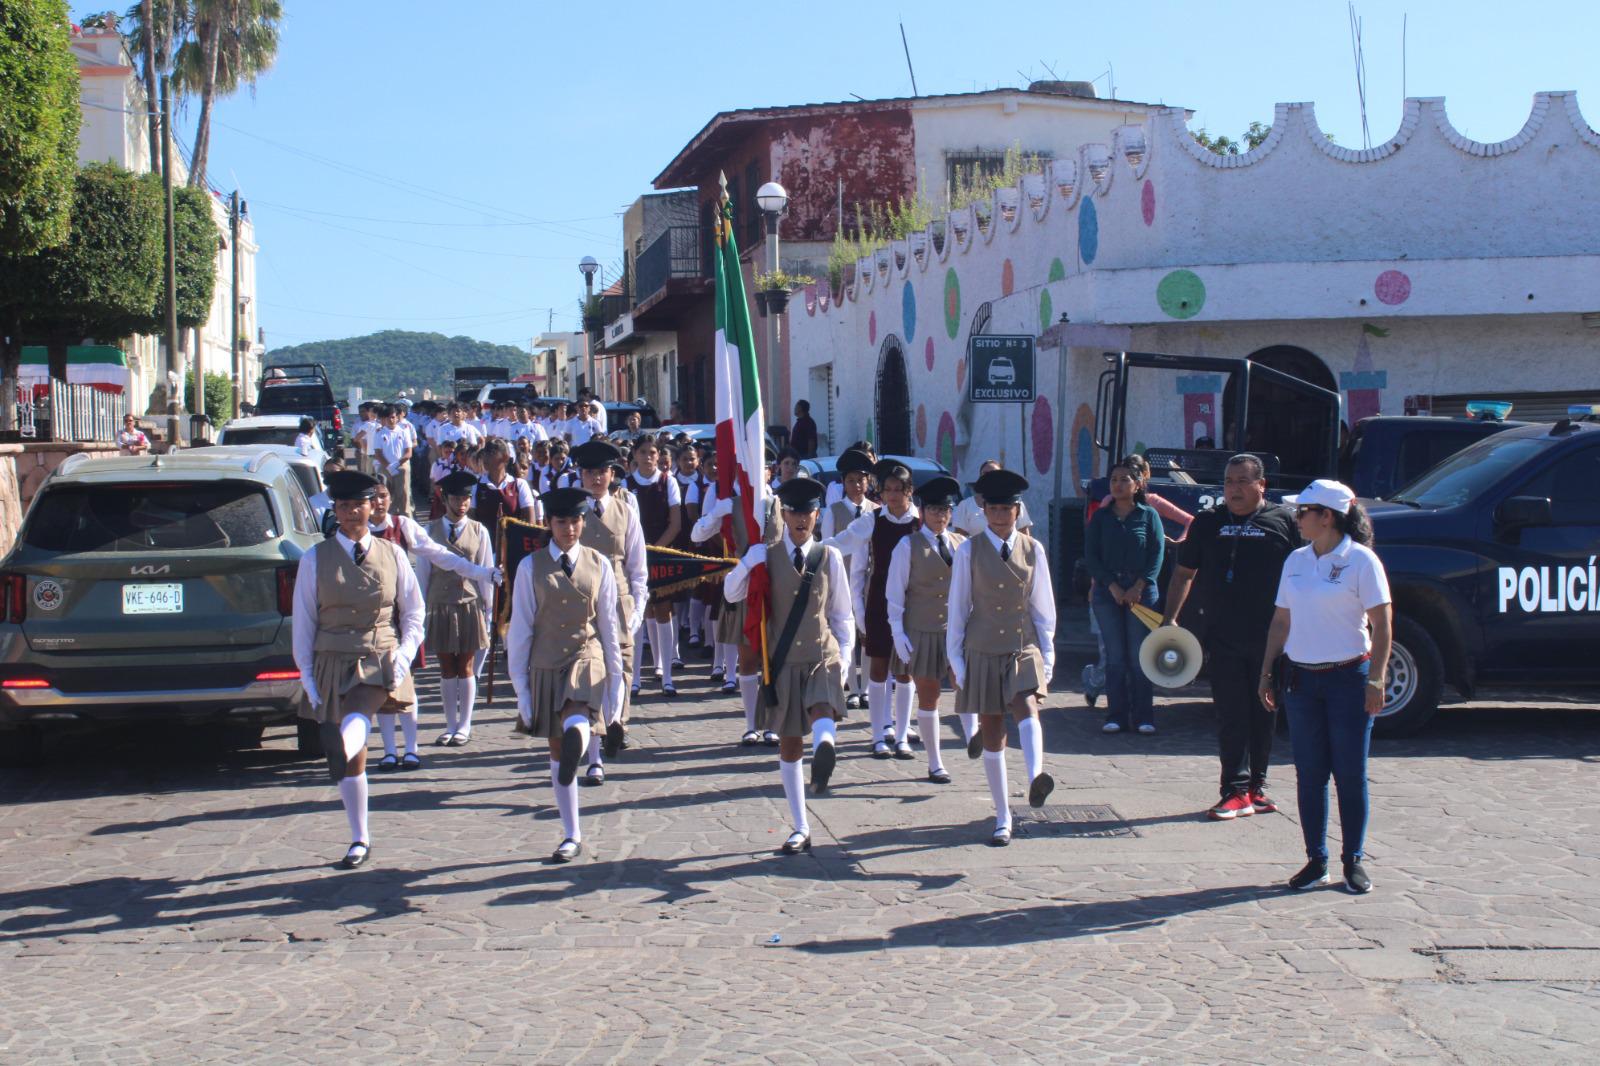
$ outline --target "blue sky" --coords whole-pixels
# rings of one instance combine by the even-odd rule
[[[964,3],[646,4],[625,0],[608,4],[284,0],[287,16],[279,62],[256,89],[221,104],[214,132],[210,176],[224,190],[237,186],[251,204],[260,244],[259,297],[269,347],[393,328],[432,330],[522,346],[548,327],[576,329],[580,257],[591,253],[609,268],[621,260],[620,213],[714,112],[733,108],[909,94],[910,86],[896,21],[904,18],[919,89],[925,94],[1017,85],[1034,76],[1094,80],[1104,96],[1112,69],[1119,98],[1192,107],[1195,125],[1234,137],[1253,120],[1270,121],[1275,101],[1314,100],[1320,123],[1344,145],[1362,143],[1345,2],[1087,4],[1047,0],[1001,5]],[[1576,89],[1593,125],[1600,126],[1600,70],[1591,51],[1600,34],[1600,6],[1559,0],[1521,6],[1461,1],[1357,5],[1364,22],[1368,120],[1373,144],[1388,139],[1400,122],[1402,13],[1408,15],[1405,90],[1414,96],[1446,96],[1452,121],[1470,137],[1496,141],[1520,130],[1535,91]],[[178,124],[185,141],[192,140],[192,112]],[[74,2],[75,16],[101,8]]]

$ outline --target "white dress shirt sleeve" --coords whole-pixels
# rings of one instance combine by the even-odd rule
[[[723,583],[724,598],[729,603],[736,603],[744,601],[748,594],[748,588],[751,570],[742,556],[735,567],[726,574]]]
[[[886,581],[887,614],[893,641],[907,663],[912,656],[904,653],[911,648],[911,642],[904,628],[905,597],[910,575],[911,537],[901,538],[892,551]],[[911,536],[921,536],[919,532]]]
[[[851,553],[848,564],[848,585],[857,626],[860,631],[864,632],[866,627],[866,615],[865,600],[869,579],[870,562],[869,551],[866,547]]]
[[[535,496],[526,480],[517,477],[516,481],[518,502],[518,507],[524,509],[531,509],[535,507]]]
[[[1052,678],[1055,658],[1054,639],[1056,627],[1056,615],[1052,580],[1046,553],[1041,549],[1035,552],[1033,584],[1030,594],[1030,612],[1033,619],[1044,667],[1045,683],[1049,684]]]
[[[679,484],[676,477],[668,473],[660,475],[665,478],[667,485],[667,501],[670,506],[681,506],[685,501]]]
[[[315,546],[301,557],[296,573],[296,582],[294,591],[292,625],[292,647],[294,660],[300,672],[303,690],[312,706],[318,707],[322,701],[313,681],[314,648],[319,610],[319,600],[317,590],[315,552],[329,543],[334,543],[332,550],[339,550],[336,542],[324,541],[322,545]]]
[[[835,535],[833,509],[831,505],[824,505],[816,527],[821,540],[827,541]]]
[[[624,542],[624,569],[634,602],[634,609],[630,621],[630,631],[636,632],[642,622],[649,594],[646,547],[637,513],[629,506],[629,520]]]
[[[846,576],[842,557],[836,548],[824,547],[825,556],[824,564],[828,569],[829,597],[825,607],[827,625],[839,646],[841,662],[849,664],[852,660],[856,629],[849,595],[846,591]]]
[[[954,553],[948,600],[948,621],[946,639],[947,657],[951,665],[957,688],[965,687],[966,667],[964,649],[965,634],[971,609],[971,540],[967,540],[957,547]]]
[[[531,714],[528,678],[537,608],[531,556],[523,559],[519,565],[513,583],[512,613],[506,636],[507,670],[517,698],[519,715],[527,722]]]
[[[397,568],[398,592],[396,604],[400,633],[399,645],[395,653],[397,677],[407,675],[425,636],[425,610],[415,574],[410,566],[401,566]]]
[[[870,544],[876,512],[866,512],[854,520],[843,530],[830,537],[824,537],[824,543],[839,549],[841,554],[856,555],[863,554]]]
[[[596,625],[606,669],[606,676],[612,680],[606,687],[602,709],[602,720],[608,725],[621,708],[621,690],[624,679],[617,611],[603,606],[597,611]],[[613,569],[609,562],[602,559],[600,588],[596,602],[602,605],[616,604],[618,595]]]
[[[703,543],[721,532],[722,517],[714,512],[717,501],[715,486],[708,486],[706,496],[701,506],[701,513],[691,529],[691,539],[696,543]]]
[[[492,566],[486,574],[478,564],[449,550],[431,539],[424,528],[414,520],[404,515],[392,515],[390,520],[399,524],[410,546],[411,553],[419,560],[425,560],[435,566],[461,575],[473,581],[481,581],[492,576]]]
[[[489,576],[476,579],[475,583],[478,589],[486,614],[490,615],[488,620],[491,627],[495,624],[492,616],[495,593],[495,586],[492,575],[495,565],[494,545],[492,535],[485,529],[484,535],[479,538],[479,544],[473,558],[474,563],[489,572]]]

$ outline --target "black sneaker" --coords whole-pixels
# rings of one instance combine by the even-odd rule
[[[1288,887],[1297,891],[1303,891],[1329,882],[1327,864],[1325,860],[1311,860],[1305,866],[1288,881]]]
[[[1343,874],[1345,887],[1351,894],[1366,894],[1372,890],[1373,884],[1359,861],[1345,861],[1343,865]]]

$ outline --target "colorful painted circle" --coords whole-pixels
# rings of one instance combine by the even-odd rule
[[[869,313],[868,327],[869,335],[869,344],[876,344],[877,328],[876,313],[873,311]]]
[[[1053,306],[1051,296],[1047,287],[1040,291],[1039,312],[1040,332],[1047,330],[1054,321]]]
[[[1092,199],[1083,199],[1080,204],[1078,224],[1078,245],[1080,258],[1084,264],[1093,264],[1098,252],[1098,226],[1097,211]]]
[[[964,388],[965,380],[966,361],[964,356],[958,358],[956,366],[956,387],[958,391]]]
[[[904,283],[902,295],[902,310],[905,342],[909,343],[915,335],[916,319],[917,312],[915,291],[912,284],[909,280]]]
[[[1163,312],[1173,318],[1186,319],[1194,317],[1204,306],[1206,295],[1205,285],[1198,275],[1185,269],[1169,272],[1158,284],[1157,295],[1158,303]]]
[[[1388,270],[1381,273],[1375,281],[1374,290],[1376,298],[1385,305],[1395,306],[1404,303],[1411,295],[1411,280],[1406,273],[1396,270]]]
[[[1055,282],[1064,280],[1066,276],[1065,268],[1061,258],[1057,257],[1052,260],[1047,277],[1047,282]]]
[[[1141,214],[1143,221],[1146,226],[1152,225],[1155,217],[1156,200],[1154,187],[1152,181],[1146,180],[1143,184],[1140,198]]]
[[[1054,420],[1051,407],[1047,398],[1039,397],[1034,406],[1031,422],[1031,434],[1035,467],[1041,473],[1048,473],[1053,461],[1054,431]]]
[[[1010,296],[1014,289],[1015,274],[1012,260],[1008,258],[1003,261],[1001,276],[1001,287],[1003,296]]]
[[[925,406],[919,403],[916,414],[915,427],[917,442],[919,448],[926,446],[927,430],[927,420]]]
[[[958,335],[961,317],[961,300],[959,279],[955,270],[951,268],[947,270],[944,288],[944,309],[945,323],[948,336],[953,339]]]
[[[929,336],[926,340],[924,354],[925,366],[928,371],[933,371],[935,363],[935,348],[933,336]]]
[[[1094,411],[1086,404],[1080,404],[1074,417],[1069,439],[1074,491],[1082,495],[1084,482],[1095,476],[1097,454],[1094,445]]]
[[[936,457],[954,476],[958,476],[958,469],[955,454],[955,427],[953,415],[948,411],[941,414],[938,423],[935,452]]]

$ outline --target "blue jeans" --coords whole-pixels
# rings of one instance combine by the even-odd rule
[[[1153,686],[1140,667],[1138,654],[1141,643],[1150,631],[1129,609],[1115,602],[1108,591],[1097,582],[1092,591],[1091,606],[1104,644],[1105,688],[1108,712],[1106,720],[1127,727],[1154,723]],[[1154,585],[1145,589],[1142,599],[1147,606],[1154,606],[1159,596]]]
[[[1308,671],[1291,665],[1284,699],[1290,725],[1293,756],[1297,773],[1297,794],[1302,830],[1308,859],[1327,861],[1328,782],[1331,776],[1336,786],[1343,846],[1342,859],[1347,862],[1361,860],[1369,815],[1367,763],[1373,720],[1365,711],[1365,693],[1370,664],[1365,662],[1327,671]]]

